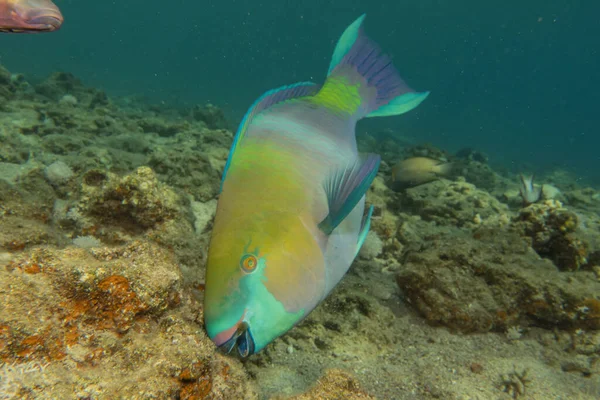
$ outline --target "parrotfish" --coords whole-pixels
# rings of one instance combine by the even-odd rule
[[[208,255],[205,285],[204,320],[207,334],[217,346],[228,353],[236,346],[240,356],[245,357],[257,352],[300,322],[327,296],[349,269],[368,233],[373,206],[365,211],[365,195],[378,171],[380,160],[379,155],[358,153],[354,127],[361,118],[397,115],[413,109],[427,97],[430,92],[416,92],[404,82],[388,57],[363,31],[363,14],[345,30],[335,48],[325,82],[321,85],[310,82],[302,82],[268,91],[256,100],[244,117],[236,133],[224,170]]]
[[[59,29],[63,22],[63,17],[58,7],[51,0],[0,0],[0,32],[9,33],[28,33],[51,32]]]

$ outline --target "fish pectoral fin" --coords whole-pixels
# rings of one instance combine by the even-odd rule
[[[375,154],[367,154],[358,158],[353,162],[342,168],[334,170],[326,179],[324,183],[329,209],[329,213],[324,220],[320,222],[318,226],[326,235],[330,235],[333,230],[346,218],[362,198],[365,194],[376,176],[380,163],[380,156]]]
[[[357,256],[365,241],[370,228],[371,218],[374,208],[372,204],[368,210],[366,214],[364,215],[359,233],[356,250],[355,257]]]

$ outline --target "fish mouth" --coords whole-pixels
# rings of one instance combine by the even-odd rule
[[[238,353],[240,357],[245,358],[255,353],[255,345],[249,324],[245,321],[243,321],[234,326],[235,330],[229,339],[221,343],[217,343],[219,349],[227,354],[228,354],[232,351],[234,347],[237,347]]]
[[[60,29],[64,20],[62,13],[50,0],[27,0],[24,2],[19,2],[14,5],[13,16],[15,27],[24,32],[50,32]]]
[[[63,20],[62,15],[58,14],[54,14],[50,15],[49,14],[37,16],[38,17],[33,17],[28,20],[28,24],[32,26],[34,29],[46,31],[53,31],[58,29],[61,27]]]

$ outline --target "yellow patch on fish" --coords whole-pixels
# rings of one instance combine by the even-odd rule
[[[452,163],[437,160],[425,157],[412,157],[399,162],[391,169],[392,178],[392,182],[409,186],[414,186],[432,181],[441,177],[448,175],[451,171],[452,167]]]
[[[335,112],[343,112],[351,115],[356,113],[361,104],[361,97],[359,84],[352,84],[348,81],[348,77],[343,76],[333,76],[329,77],[319,92],[309,100],[310,101],[325,107]]]

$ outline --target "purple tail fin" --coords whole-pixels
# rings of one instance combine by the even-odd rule
[[[411,110],[417,106],[428,96],[429,92],[416,92],[408,86],[400,76],[393,64],[390,57],[382,53],[378,45],[365,34],[362,25],[365,15],[363,14],[345,30],[337,44],[329,67],[328,78],[323,90],[332,90],[328,87],[328,82],[339,82],[340,77],[346,77],[346,84],[359,84],[360,108],[353,111],[358,113],[358,118],[367,117],[395,115],[401,114]],[[335,96],[341,100],[342,95]],[[346,90],[346,96],[351,96]]]

